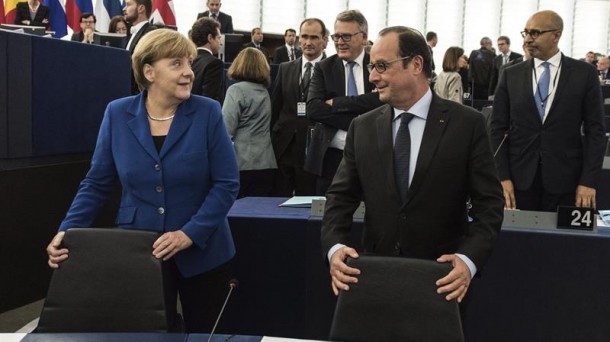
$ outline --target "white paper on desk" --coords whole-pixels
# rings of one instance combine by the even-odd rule
[[[599,215],[599,219],[603,222],[603,226],[605,226],[610,227],[610,210],[598,210]],[[598,221],[598,225],[599,227],[599,223]]]
[[[326,198],[323,196],[295,196],[280,204],[279,207],[303,208],[310,208],[313,200],[323,200]]]
[[[264,336],[261,341],[262,342],[294,342],[299,341],[318,342],[323,342],[325,341],[317,340],[310,340],[296,339],[288,338],[276,337],[272,337]]]

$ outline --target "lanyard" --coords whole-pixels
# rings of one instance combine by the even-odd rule
[[[558,68],[557,66],[557,71],[553,81],[553,87],[552,92],[551,90],[543,100],[539,86],[539,83],[537,77],[537,72],[535,64],[533,65],[535,80],[538,96],[543,106],[546,102],[552,93],[555,91],[556,87],[557,78],[559,74],[559,71],[562,65],[562,61],[561,59]],[[549,67],[549,72],[551,72],[550,65]]]

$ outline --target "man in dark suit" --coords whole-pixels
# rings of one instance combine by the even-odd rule
[[[335,43],[337,54],[323,60],[316,64],[309,89],[306,112],[308,117],[316,123],[307,150],[305,165],[305,170],[318,176],[316,183],[316,194],[324,195],[334,176],[342,156],[347,130],[353,118],[382,105],[377,93],[372,92],[374,85],[368,81],[369,72],[366,67],[369,62],[369,55],[364,51],[364,47],[367,43],[368,31],[368,24],[362,13],[356,10],[348,10],[338,14],[334,24],[335,33],[331,37]]]
[[[81,14],[80,19],[80,26],[81,30],[80,32],[76,32],[72,34],[71,41],[75,41],[80,42],[87,43],[91,44],[94,43],[94,32],[97,32],[95,27],[96,23],[96,16],[92,13],[86,12]]]
[[[453,268],[447,275],[436,281],[437,291],[445,295],[445,299],[461,302],[466,294],[472,277],[482,268],[489,256],[503,220],[503,205],[501,187],[495,171],[493,158],[483,116],[473,109],[438,97],[430,89],[428,80],[431,75],[431,58],[424,37],[416,30],[399,26],[382,30],[371,51],[371,66],[370,81],[376,85],[380,99],[387,104],[354,119],[347,135],[344,156],[335,178],[326,195],[327,200],[322,223],[321,242],[329,262],[333,289],[336,295],[339,290],[349,290],[349,285],[356,282],[360,271],[345,264],[345,258],[358,258],[357,251],[348,246],[353,214],[362,200],[366,208],[363,237],[364,252],[374,254],[429,259],[451,264]],[[472,208],[468,211],[466,203],[470,198]]]
[[[278,167],[274,183],[274,194],[281,197],[300,196],[310,196],[315,194],[315,175],[304,171],[305,151],[307,137],[311,122],[307,117],[305,107],[313,66],[323,58],[322,54],[326,44],[326,27],[320,19],[314,18],[304,19],[300,26],[300,44],[302,48],[303,55],[297,59],[280,65],[275,81],[272,97],[272,118],[271,122],[272,130],[271,134],[273,147]]]
[[[197,14],[197,19],[204,17],[209,17],[219,22],[221,26],[220,29],[221,33],[232,33],[234,32],[232,20],[231,16],[223,12],[220,12],[221,2],[220,0],[208,0],[207,3],[208,11],[203,12]]]
[[[491,71],[490,78],[489,88],[488,92],[490,96],[494,95],[498,80],[499,75],[499,71],[503,66],[508,64],[514,60],[522,56],[521,54],[514,52],[510,50],[510,38],[506,36],[501,36],[497,39],[497,43],[500,54],[494,58]]]
[[[487,37],[483,37],[480,42],[481,48],[477,50],[472,51],[469,58],[469,82],[473,87],[471,96],[478,100],[488,100],[491,68],[496,54],[493,51],[492,43],[491,39]]]
[[[193,24],[191,31],[191,38],[197,48],[197,55],[192,63],[192,68],[195,76],[191,93],[209,97],[218,101],[222,104],[224,99],[224,79],[223,70],[224,66],[222,61],[216,57],[222,44],[221,40],[220,25],[217,21],[206,17],[202,17]]]
[[[268,61],[269,61],[270,56],[268,51],[264,46],[263,48],[262,43],[264,38],[263,34],[262,29],[257,27],[251,30],[251,41],[243,46],[243,48],[250,47],[256,48],[258,49],[264,54]]]
[[[602,98],[597,73],[593,65],[564,56],[558,47],[564,23],[557,13],[550,11],[541,11],[530,17],[522,34],[531,57],[528,61],[508,67],[501,73],[494,101],[491,131],[493,144],[497,150],[496,165],[503,188],[506,208],[528,210],[555,211],[558,205],[586,207],[595,207],[596,184],[601,170],[606,140],[604,132]]]
[[[302,56],[302,49],[295,45],[296,39],[296,31],[290,28],[285,31],[284,37],[285,41],[285,45],[281,46],[276,49],[272,58],[272,62],[275,64],[280,64],[288,61],[292,61]]]
[[[142,37],[149,32],[157,28],[149,23],[149,19],[152,12],[152,0],[127,0],[125,8],[122,10],[126,21],[131,25],[130,33],[127,44],[126,49],[133,55],[135,48]],[[131,93],[134,95],[139,93],[140,91],[134,77],[132,71]]]

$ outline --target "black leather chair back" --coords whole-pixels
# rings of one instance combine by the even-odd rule
[[[164,295],[164,281],[165,273],[163,263],[152,255],[152,245],[159,235],[153,232],[119,229],[74,228],[67,231],[62,244],[69,249],[69,258],[60,264],[60,268],[54,271],[36,332],[168,332],[168,312]]]

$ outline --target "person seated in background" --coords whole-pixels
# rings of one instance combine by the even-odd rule
[[[442,66],[443,70],[437,77],[434,88],[435,92],[442,98],[456,102],[461,104],[463,101],[463,86],[461,77],[458,71],[468,64],[462,48],[458,47],[449,47],[445,53]]]
[[[219,12],[222,5],[220,0],[208,0],[207,3],[208,11],[203,12],[197,14],[197,19],[204,17],[209,17],[219,22],[221,26],[221,33],[232,33],[234,32],[232,20],[231,16],[223,12]]]
[[[605,56],[598,58],[597,69],[599,73],[599,77],[602,84],[606,84],[610,77],[609,69],[610,65],[610,59]]]
[[[296,39],[296,30],[290,28],[285,31],[284,37],[285,41],[285,45],[279,46],[275,51],[272,60],[274,64],[280,64],[288,61],[292,61],[298,58],[303,54],[301,48],[295,45]]]
[[[212,98],[222,103],[224,98],[224,79],[223,72],[224,66],[222,61],[215,57],[218,53],[222,44],[221,40],[220,25],[218,21],[203,16],[194,23],[190,32],[190,37],[197,48],[197,57],[194,59],[191,67],[195,75],[192,91],[192,93]]]
[[[90,44],[94,42],[94,36],[96,21],[96,16],[92,13],[86,12],[81,14],[80,19],[80,25],[81,31],[73,33],[72,38],[71,36],[71,41],[76,41]]]
[[[596,61],[595,53],[592,51],[588,51],[586,54],[585,58],[582,58],[581,60],[587,63],[595,65],[597,64],[597,59]]]
[[[142,91],[139,95],[122,98],[109,103],[103,118],[90,169],[81,183],[76,196],[57,233],[47,248],[49,267],[58,268],[69,256],[69,251],[61,245],[66,229],[90,226],[119,181],[122,189],[121,202],[116,222],[119,227],[127,229],[157,231],[160,237],[149,247],[151,256],[164,261],[167,267],[165,290],[166,305],[171,312],[168,318],[171,331],[180,331],[181,325],[176,309],[179,294],[186,333],[210,333],[224,301],[227,285],[231,277],[235,248],[226,216],[235,200],[239,187],[238,169],[231,143],[223,123],[220,106],[217,102],[190,92],[194,76],[189,64],[197,51],[189,39],[174,30],[158,29],[143,37],[135,49],[132,60],[136,80]]]
[[[117,15],[112,18],[109,24],[109,27],[108,31],[109,33],[122,34],[127,34],[127,29],[128,27],[127,22],[123,16],[119,15]]]
[[[228,88],[222,109],[224,121],[228,132],[233,141],[240,172],[240,189],[238,198],[249,196],[271,196],[273,189],[273,177],[277,166],[271,141],[270,129],[271,113],[271,101],[267,88],[270,84],[270,67],[265,56],[258,50],[248,46],[238,54],[228,70],[228,78],[238,81]]]
[[[257,27],[257,28],[252,29],[251,34],[251,42],[248,43],[243,46],[243,48],[251,47],[260,50],[268,61],[269,61],[269,54],[268,50],[264,47],[263,48],[262,43],[264,38],[263,34],[262,29]]]
[[[18,25],[35,26],[41,26],[49,29],[49,17],[50,11],[49,7],[42,5],[39,0],[29,0],[26,2],[20,2],[16,4],[16,14],[14,24]]]

